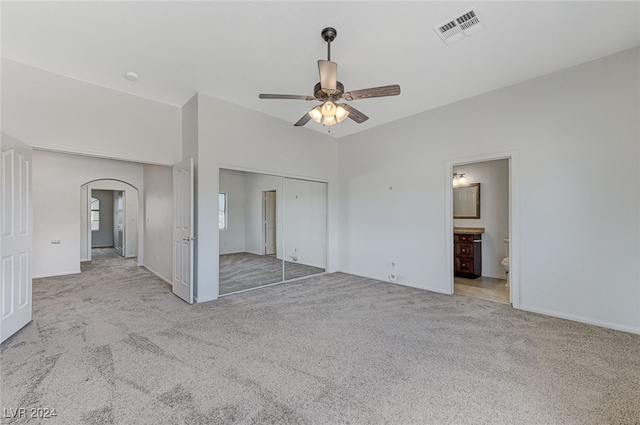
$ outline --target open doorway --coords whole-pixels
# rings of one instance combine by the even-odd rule
[[[263,214],[264,255],[268,255],[277,256],[277,190],[266,190],[262,192]]]
[[[92,189],[90,196],[90,244],[93,254],[96,249],[113,248],[119,256],[124,257],[126,252],[125,245],[125,192],[121,191],[97,189]]]
[[[517,305],[517,279],[514,279],[513,266],[514,225],[512,221],[515,209],[513,179],[513,154],[488,156],[469,160],[452,161],[448,166],[448,181],[451,182],[448,191],[450,199],[448,215],[451,225],[451,245],[447,248],[451,257],[452,293],[498,302]]]
[[[139,242],[138,221],[139,210],[138,189],[127,183],[110,179],[91,181],[81,186],[81,262],[91,261],[95,255],[101,258],[137,258],[139,264],[141,260],[138,251]]]

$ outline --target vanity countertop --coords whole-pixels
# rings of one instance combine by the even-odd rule
[[[480,234],[484,233],[485,229],[484,228],[476,227],[454,227],[453,230],[454,234]]]

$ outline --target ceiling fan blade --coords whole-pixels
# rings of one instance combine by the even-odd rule
[[[301,117],[299,121],[294,124],[294,126],[304,126],[311,118],[312,117],[308,114],[310,113],[305,113],[305,115]]]
[[[399,95],[401,90],[399,85],[387,85],[389,86],[384,86],[372,88],[357,90],[344,93],[343,98],[346,100],[353,100],[365,98],[381,97]]]
[[[297,95],[275,94],[259,94],[259,98],[262,99],[281,99],[302,100],[316,100],[314,96],[298,95]]]
[[[337,63],[331,61],[325,60],[318,60],[318,65],[320,77],[320,81],[321,89],[326,93],[330,95],[336,93],[337,75]]]
[[[369,119],[369,117],[364,114],[351,106],[347,104],[340,104],[343,108],[349,112],[348,118],[350,118],[359,124]]]

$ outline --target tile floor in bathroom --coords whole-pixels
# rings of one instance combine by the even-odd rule
[[[474,279],[469,279],[458,277],[454,277],[454,290],[455,294],[467,296],[508,304],[510,303],[509,287],[506,287],[506,280],[487,277],[481,277]]]

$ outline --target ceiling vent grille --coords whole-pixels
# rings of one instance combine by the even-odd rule
[[[445,44],[449,45],[459,40],[476,32],[482,28],[479,17],[474,9],[470,9],[462,14],[447,21],[435,27],[434,30]]]

